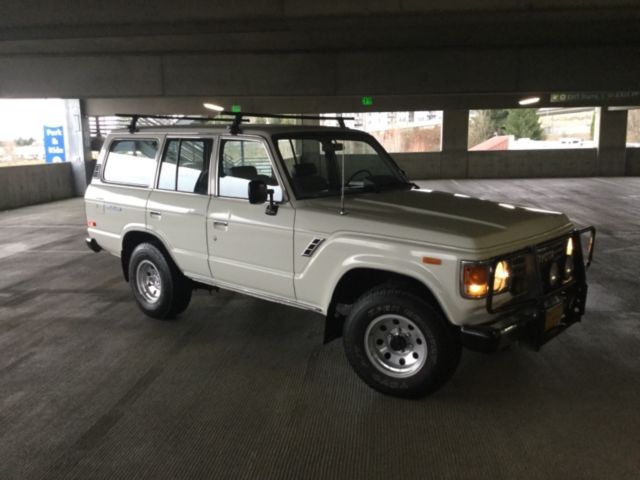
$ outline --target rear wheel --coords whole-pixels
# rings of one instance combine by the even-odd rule
[[[456,334],[439,311],[416,295],[393,287],[384,287],[364,294],[354,305],[345,323],[343,339],[346,355],[357,374],[369,385],[380,392],[401,397],[417,397],[425,395],[438,389],[450,378],[458,365],[461,353],[461,345]]]
[[[171,319],[186,309],[190,302],[192,290],[189,280],[170,263],[158,247],[150,243],[142,243],[135,248],[131,255],[129,263],[129,277],[132,290],[137,303],[141,310],[150,317],[161,319]]]

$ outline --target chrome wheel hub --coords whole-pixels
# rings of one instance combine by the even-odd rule
[[[398,378],[408,377],[419,371],[426,362],[428,351],[424,335],[415,323],[402,315],[394,314],[385,314],[374,319],[369,325],[365,333],[365,348],[368,358],[377,369],[387,375]]]
[[[155,265],[150,260],[144,260],[138,264],[136,275],[137,290],[148,303],[156,303],[159,299],[162,292],[162,286],[159,272]]]

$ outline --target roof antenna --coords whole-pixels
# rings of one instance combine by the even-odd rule
[[[341,197],[340,210],[339,215],[346,215],[349,213],[345,209],[344,201],[345,201],[345,158],[344,150],[342,150],[341,161]]]

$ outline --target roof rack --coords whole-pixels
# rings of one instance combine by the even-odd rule
[[[340,128],[347,128],[344,120],[354,120],[354,117],[345,117],[339,116],[329,117],[317,115],[276,114],[248,112],[239,112],[221,111],[219,115],[225,115],[224,117],[216,116],[194,116],[142,114],[116,114],[117,117],[127,117],[131,119],[128,129],[130,133],[135,133],[138,129],[138,120],[146,118],[158,119],[187,120],[203,122],[207,122],[211,121],[218,122],[227,122],[231,134],[235,135],[241,132],[240,124],[251,122],[247,117],[264,118],[274,118],[304,120],[336,120]]]

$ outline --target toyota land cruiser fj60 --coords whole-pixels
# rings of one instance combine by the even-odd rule
[[[130,127],[107,135],[85,198],[89,248],[118,256],[139,308],[150,317],[165,319],[176,317],[188,308],[193,288],[223,288],[325,315],[325,341],[342,336],[346,355],[357,374],[374,389],[397,396],[420,396],[436,390],[452,376],[464,347],[492,353],[517,340],[537,348],[583,317],[587,292],[586,269],[591,260],[595,228],[577,229],[564,214],[417,188],[371,135],[347,128],[339,118],[340,127],[247,124],[245,115],[229,114],[227,127],[195,122],[187,125],[139,127],[139,116],[133,116]]]

